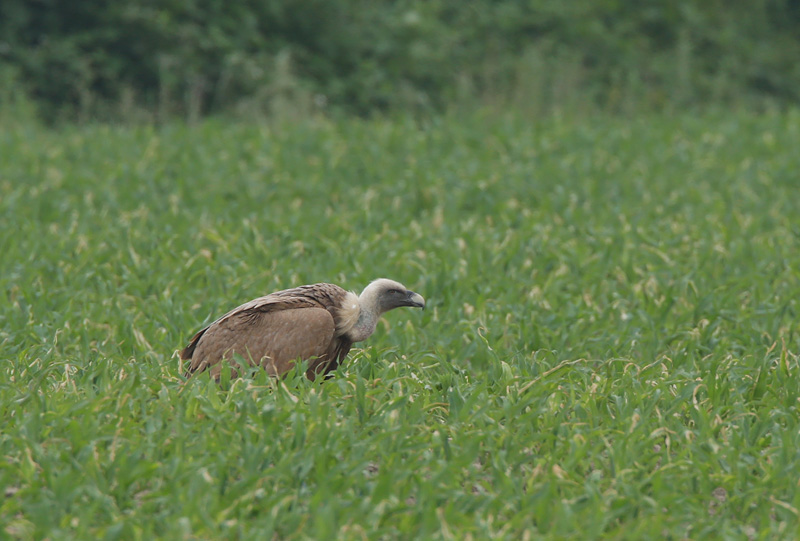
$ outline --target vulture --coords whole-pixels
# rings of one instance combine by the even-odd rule
[[[359,296],[331,283],[318,283],[275,292],[252,300],[232,310],[195,334],[180,354],[181,360],[190,361],[185,377],[210,369],[211,376],[218,380],[225,361],[233,361],[230,366],[235,366],[234,355],[239,355],[252,366],[262,366],[270,375],[280,376],[291,370],[296,361],[309,361],[306,376],[311,380],[335,370],[348,353],[353,343],[365,340],[375,331],[379,317],[384,313],[395,308],[406,306],[424,308],[426,303],[423,297],[395,281],[387,279],[377,279],[370,283]],[[236,369],[231,367],[232,378],[239,377]]]

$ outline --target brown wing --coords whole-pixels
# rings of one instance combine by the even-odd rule
[[[285,309],[311,307],[318,307],[319,304],[309,299],[300,297],[283,297],[284,291],[254,299],[235,308],[227,313],[205,328],[196,333],[185,348],[180,353],[181,360],[193,359],[195,350],[203,336],[210,330],[218,326],[225,326],[230,325],[229,320],[237,321],[251,318],[254,314],[262,312],[272,312]]]
[[[282,375],[291,369],[297,359],[306,360],[311,359],[307,375],[312,381],[317,374],[326,373],[336,368],[340,360],[347,355],[351,344],[348,340],[336,336],[336,325],[333,314],[338,313],[339,304],[347,293],[339,287],[332,284],[316,284],[277,292],[248,302],[229,312],[195,335],[181,353],[181,360],[192,360],[185,376],[211,368],[211,375],[217,378],[222,368],[219,361],[233,359],[236,353],[253,365],[262,365],[271,375]]]
[[[298,308],[268,312],[245,313],[229,317],[210,326],[195,344],[188,373],[195,373],[209,368],[213,377],[218,378],[222,368],[220,361],[233,359],[236,353],[252,365],[262,365],[270,375],[281,375],[291,370],[296,360],[315,359],[311,362],[315,369],[329,358],[328,354],[334,340],[335,325],[331,314],[323,308]]]

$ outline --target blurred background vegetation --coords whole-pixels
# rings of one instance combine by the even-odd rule
[[[559,110],[580,114],[596,110],[626,113],[714,106],[764,108],[797,104],[800,100],[800,0],[646,0],[638,3],[615,0],[474,0],[470,2],[447,0],[132,0],[4,0],[0,5],[0,99],[5,110],[25,111],[46,121],[195,119],[209,114],[252,115],[304,115],[325,112],[365,115],[403,111],[426,113],[478,107],[513,108],[535,116]]]

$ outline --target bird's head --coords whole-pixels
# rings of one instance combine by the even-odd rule
[[[382,278],[373,281],[365,288],[359,297],[360,302],[374,306],[380,314],[395,308],[407,306],[412,307],[425,308],[425,299],[419,294],[409,290],[403,285],[398,282],[388,279]]]

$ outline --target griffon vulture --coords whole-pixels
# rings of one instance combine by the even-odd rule
[[[180,354],[181,359],[190,361],[186,377],[210,368],[210,375],[218,380],[225,360],[231,361],[236,353],[253,366],[260,365],[271,375],[280,376],[291,370],[297,360],[309,360],[306,376],[312,380],[335,369],[348,353],[353,343],[363,341],[375,331],[379,317],[385,312],[398,307],[407,306],[425,308],[425,298],[397,282],[387,279],[379,279],[370,283],[359,296],[334,284],[319,283],[276,292],[250,301],[232,310],[196,334]],[[236,370],[232,368],[232,377],[238,377]]]

